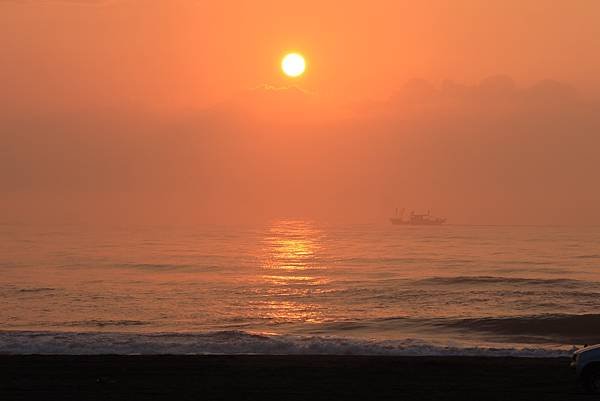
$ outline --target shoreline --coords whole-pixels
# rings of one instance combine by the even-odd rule
[[[98,331],[83,332],[77,331],[28,331],[0,330],[0,355],[199,355],[259,355],[274,356],[299,355],[349,356],[446,357],[452,356],[477,357],[570,358],[577,346],[564,344],[508,343],[498,343],[462,344],[449,341],[445,344],[418,338],[380,339],[354,337],[283,335],[234,330],[203,332],[160,332],[154,333]],[[587,343],[598,343],[595,338]]]
[[[58,399],[135,399],[178,400],[196,399],[269,400],[367,400],[372,399],[443,400],[589,400],[594,398],[584,393],[576,381],[575,372],[569,366],[569,358],[480,357],[458,356],[414,356],[268,355],[94,355],[0,355],[0,400]]]

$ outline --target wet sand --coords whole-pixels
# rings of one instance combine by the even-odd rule
[[[398,400],[594,400],[599,398],[584,393],[576,382],[574,371],[569,368],[569,360],[562,358],[547,359],[456,357],[367,357],[345,356],[23,356],[1,355],[0,360],[0,400],[60,399],[65,400],[131,400],[135,399],[166,400]]]

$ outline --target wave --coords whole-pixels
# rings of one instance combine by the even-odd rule
[[[567,344],[573,344],[600,343],[600,314],[583,314],[579,315],[561,314],[538,315],[509,317],[495,317],[452,319],[441,319],[433,320],[431,324],[437,327],[473,331],[486,333],[500,337],[518,338],[523,342],[551,342]]]
[[[568,357],[573,349],[559,348],[508,348],[458,346],[433,344],[415,339],[393,340],[369,340],[332,337],[275,335],[259,334],[241,331],[221,331],[205,333],[167,333],[145,334],[108,333],[36,332],[28,331],[0,331],[0,354],[65,354],[70,355],[115,354],[129,355],[134,354],[225,354],[229,355],[248,354],[291,355],[371,355],[394,356],[449,356],[542,357]]]
[[[558,278],[556,279],[534,279],[514,277],[484,276],[457,276],[453,277],[432,277],[419,280],[417,282],[421,284],[455,285],[490,284],[504,284],[519,285],[548,286],[557,285],[570,287],[579,286],[584,286],[590,284],[598,284],[571,279]]]
[[[575,256],[575,258],[580,259],[600,259],[600,254],[585,254],[583,255],[579,255]]]
[[[352,265],[361,265],[368,264],[366,265],[377,264],[390,264],[413,263],[432,262],[438,260],[434,258],[422,257],[383,257],[361,257],[339,258],[333,258],[331,262],[338,263],[342,263]]]
[[[71,327],[91,327],[118,327],[135,326],[139,326],[148,325],[149,323],[144,321],[134,320],[108,320],[90,319],[92,320],[75,321],[62,323],[66,326]]]
[[[347,321],[323,323],[319,328],[312,327],[311,331],[320,334],[346,332],[409,333],[433,334],[436,338],[456,338],[488,340],[496,343],[511,344],[515,343],[544,345],[575,344],[591,344],[600,343],[600,314],[542,314],[518,316],[462,318],[458,317],[446,318],[419,318],[404,316],[388,317],[364,321]]]
[[[181,264],[149,263],[128,263],[124,264],[119,264],[115,267],[124,268],[128,268],[146,270],[160,270],[158,271],[166,270],[183,269],[187,269],[195,267],[194,265],[186,264]]]
[[[22,288],[18,289],[18,292],[24,293],[28,293],[47,292],[51,292],[56,290],[55,288],[45,287],[37,287],[35,288]]]

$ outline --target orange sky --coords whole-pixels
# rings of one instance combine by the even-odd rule
[[[433,208],[458,223],[531,223],[600,222],[600,190],[592,185],[600,166],[590,149],[600,145],[597,96],[600,86],[600,2],[589,0],[544,2],[535,0],[323,2],[158,0],[70,1],[4,1],[0,1],[0,140],[4,145],[0,173],[3,206],[0,220],[122,219],[125,214],[137,221],[186,222],[248,218],[304,217],[378,221],[398,205],[410,208]],[[283,77],[279,69],[280,57],[294,49],[307,56],[308,71],[299,81]],[[506,77],[484,80],[502,73]]]
[[[307,56],[311,68],[300,85],[337,101],[387,97],[408,79],[417,77],[435,80],[451,79],[472,82],[493,74],[503,73],[525,82],[548,78],[595,86],[599,85],[600,55],[600,3],[594,0],[540,2],[536,0],[378,1],[368,5],[363,2],[304,1],[300,3],[279,1],[224,1],[212,2],[188,0],[45,1],[0,1],[2,30],[2,61],[9,86],[20,103],[33,106],[32,102],[56,103],[71,107],[81,106],[81,101],[156,108],[196,108],[224,99],[241,90],[264,84],[281,85],[285,83],[278,70],[279,57],[289,49],[298,49]]]

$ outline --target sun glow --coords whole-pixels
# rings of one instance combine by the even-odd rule
[[[306,63],[304,58],[301,54],[297,53],[290,53],[283,58],[281,63],[281,67],[285,75],[292,77],[298,77],[302,75],[305,71],[306,67]]]

